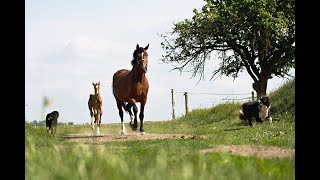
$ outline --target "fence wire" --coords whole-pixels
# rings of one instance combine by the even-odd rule
[[[173,90],[174,96],[174,113],[176,118],[178,117],[186,114],[186,105],[189,113],[191,111],[194,109],[205,108],[209,108],[225,103],[242,103],[247,102],[252,100],[253,93],[225,93],[203,92],[183,92],[179,91],[175,92]],[[188,100],[187,104],[187,106],[185,101],[186,95]]]

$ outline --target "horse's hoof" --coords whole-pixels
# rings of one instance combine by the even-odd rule
[[[121,135],[125,135],[125,132],[121,131]]]
[[[130,121],[129,125],[132,129],[133,127],[133,126],[131,122]]]
[[[137,124],[133,124],[133,126],[131,127],[133,131],[136,131],[138,126]]]
[[[141,135],[145,135],[145,132],[141,132],[140,131]]]
[[[138,129],[133,127],[132,126],[132,130],[135,131]]]

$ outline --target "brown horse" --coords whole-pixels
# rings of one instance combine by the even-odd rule
[[[101,122],[102,112],[103,114],[102,107],[102,99],[100,95],[100,82],[96,83],[92,82],[92,86],[93,84],[95,94],[90,94],[88,102],[88,107],[90,112],[91,120],[92,129],[94,129],[94,123],[97,123],[97,134],[101,133],[99,131],[99,130]]]
[[[140,112],[139,116],[140,122],[140,130],[141,134],[144,134],[143,124],[145,103],[146,105],[149,86],[148,81],[146,76],[148,61],[148,55],[147,51],[149,46],[149,43],[145,48],[141,47],[137,44],[133,54],[133,60],[131,61],[132,67],[132,71],[124,69],[118,70],[113,76],[113,84],[112,82],[113,90],[113,94],[116,100],[118,111],[119,109],[119,115],[121,119],[121,134],[125,134],[125,128],[123,120],[123,113],[122,106],[124,110],[130,114],[130,118],[131,120],[129,124],[134,132],[137,128],[137,115],[138,109],[135,103],[140,101]],[[132,124],[133,114],[132,116],[131,107],[133,107],[134,117],[134,124]]]

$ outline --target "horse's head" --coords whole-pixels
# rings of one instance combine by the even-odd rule
[[[92,86],[93,84],[95,94],[99,94],[100,92],[100,81],[96,83],[92,82]]]
[[[131,62],[132,65],[135,66],[137,65],[141,67],[141,69],[145,74],[147,71],[148,59],[148,55],[147,51],[149,46],[149,43],[144,49],[143,47],[139,47],[139,44],[137,44],[136,48],[133,54],[133,60]]]

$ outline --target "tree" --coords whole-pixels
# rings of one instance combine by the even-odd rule
[[[45,126],[46,125],[46,121],[44,120],[45,121],[40,121],[38,122],[38,126]]]
[[[205,0],[206,4],[202,7],[201,11],[194,9],[192,19],[186,19],[182,21],[173,23],[174,26],[171,32],[165,35],[161,34],[160,37],[164,40],[161,45],[165,52],[161,60],[162,62],[175,64],[173,70],[178,70],[181,72],[186,69],[192,70],[192,78],[200,74],[200,80],[204,78],[204,74],[205,62],[209,60],[212,52],[217,52],[221,61],[218,68],[213,70],[213,74],[210,80],[217,76],[227,75],[237,79],[239,73],[245,69],[253,80],[253,89],[256,91],[258,98],[266,94],[268,80],[275,76],[283,78],[289,76],[289,71],[295,67],[295,4],[294,0]]]
[[[34,125],[37,125],[37,120],[35,120],[30,124]]]

